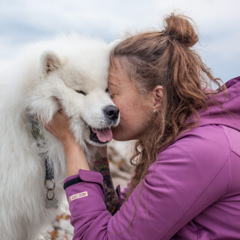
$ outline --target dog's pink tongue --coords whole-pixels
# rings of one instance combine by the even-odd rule
[[[103,142],[107,142],[111,140],[112,140],[113,136],[111,129],[109,128],[102,129],[100,130],[92,128],[92,131],[97,134],[97,136],[99,140],[99,141]]]

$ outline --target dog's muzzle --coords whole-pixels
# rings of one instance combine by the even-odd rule
[[[117,122],[119,117],[119,109],[116,107],[112,105],[108,105],[103,109],[104,115],[106,119],[106,122],[108,126],[107,128],[99,129],[94,128],[90,128],[90,140],[96,143],[100,144],[104,144],[112,140],[113,137],[111,127],[116,125]]]

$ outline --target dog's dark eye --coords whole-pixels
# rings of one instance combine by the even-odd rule
[[[83,95],[87,95],[86,94],[84,91],[80,90],[74,90],[78,93]]]

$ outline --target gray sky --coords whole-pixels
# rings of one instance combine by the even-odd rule
[[[43,0],[39,1],[29,0],[0,0],[0,62],[16,53],[23,45],[53,36],[59,33],[77,32],[83,35],[102,38],[108,42],[120,37],[127,31],[134,32],[143,30],[156,29],[161,30],[161,24],[163,17],[172,12],[182,13],[192,17],[198,27],[200,42],[196,47],[205,62],[212,70],[214,75],[221,78],[225,81],[236,76],[240,75],[240,16],[239,12],[240,8],[240,0],[144,0],[70,0]]]

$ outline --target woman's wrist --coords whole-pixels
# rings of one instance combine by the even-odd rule
[[[81,146],[74,141],[74,142],[71,141],[67,143],[64,143],[64,149],[66,158],[67,172],[67,176],[70,176],[78,174],[79,169],[86,170],[90,170],[89,167],[87,159],[84,151]]]
[[[79,145],[76,141],[74,136],[72,135],[74,134],[68,134],[68,135],[61,139],[59,139],[62,143],[64,145],[64,149],[66,148],[70,148],[76,145],[76,146]]]

